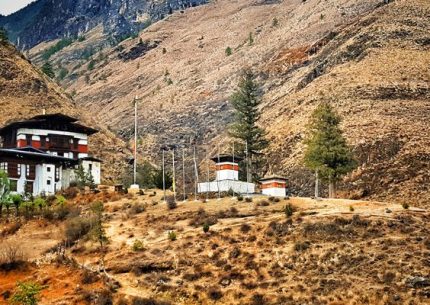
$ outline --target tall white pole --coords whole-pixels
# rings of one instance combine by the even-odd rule
[[[135,130],[134,149],[134,167],[133,174],[134,180],[134,185],[136,185],[137,175],[137,137],[138,139],[137,130],[137,95],[134,100],[135,112]]]
[[[166,192],[165,175],[165,151],[163,146],[162,151],[162,166],[163,182],[163,187],[164,201],[166,201]]]
[[[182,160],[183,176],[183,200],[185,203],[186,199],[186,189],[185,172],[185,150],[183,147],[182,152]]]
[[[172,174],[173,178],[173,190],[175,202],[176,200],[176,182],[175,165],[175,148],[173,148],[172,151],[173,166],[173,170]]]
[[[232,158],[233,156],[233,169],[234,171],[235,157],[235,144],[233,140]],[[233,193],[233,197],[235,197],[235,195],[234,186],[235,182],[233,182],[233,187],[232,189]],[[233,175],[233,181],[235,181],[235,175]]]
[[[220,166],[220,149],[218,144],[217,159],[217,163],[218,161],[217,167],[219,168],[216,168],[217,173],[216,174],[217,183],[218,193],[218,200],[222,199],[221,198],[221,195],[219,182]]]
[[[209,197],[210,187],[210,183],[209,179],[210,179],[209,159],[207,161],[207,187],[206,198],[208,201]]]
[[[194,158],[195,175],[195,201],[197,201],[198,185],[199,180],[198,171],[196,156],[196,147],[194,144],[194,153],[193,160]]]
[[[249,164],[248,147],[248,143],[246,140],[246,149],[245,147],[246,153],[245,151],[246,155],[246,164],[247,168],[246,168],[247,184],[247,197],[249,197],[249,182],[250,184],[249,179],[250,181],[249,172]]]

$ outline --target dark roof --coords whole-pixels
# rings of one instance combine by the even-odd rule
[[[37,128],[51,130],[49,129],[56,130],[67,131],[84,133],[88,135],[96,134],[98,130],[83,125],[79,123],[75,123],[79,120],[78,119],[65,115],[58,113],[57,114],[39,115],[31,118],[27,120],[12,122],[0,129],[0,135],[4,134],[11,130],[21,128]],[[66,126],[66,129],[61,127]]]
[[[70,116],[59,113],[55,113],[57,114],[52,114],[38,115],[31,118],[30,120],[57,120],[65,122],[76,122],[79,120]]]
[[[287,181],[288,179],[284,177],[278,176],[271,176],[263,178],[262,178],[258,181],[263,182],[271,180],[280,180]]]
[[[27,148],[22,149],[0,149],[0,157],[5,156],[21,159],[25,159],[39,161],[44,162],[60,163],[65,164],[71,166],[77,164],[77,160],[72,159],[59,156],[55,156],[35,149]]]
[[[103,162],[102,160],[92,156],[87,156],[89,157],[80,158],[79,160],[91,161],[98,162],[102,163]]]
[[[239,162],[243,160],[243,158],[238,156],[234,156],[234,159],[232,155],[225,154],[221,154],[218,156],[212,157],[211,160],[217,163],[219,159],[219,162],[233,162],[233,158],[235,163]]]

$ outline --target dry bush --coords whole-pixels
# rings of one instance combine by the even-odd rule
[[[0,236],[5,237],[9,235],[13,235],[14,234],[21,228],[22,224],[20,221],[15,221],[17,222],[12,222],[8,225],[1,231]]]
[[[221,299],[223,295],[221,291],[216,287],[211,287],[207,292],[207,294],[208,298],[214,301],[217,301]]]
[[[25,263],[25,259],[24,254],[21,248],[18,244],[14,243],[3,243],[0,247],[0,270],[11,271],[9,270],[17,269],[17,268]]]
[[[189,225],[195,227],[199,227],[204,225],[208,225],[210,226],[216,224],[218,221],[217,217],[213,215],[209,215],[203,208],[200,208],[197,212],[195,216],[189,221]]]
[[[177,208],[177,203],[174,196],[172,195],[168,196],[166,196],[165,201],[166,199],[167,206],[169,210],[173,210],[173,209]]]
[[[130,215],[134,215],[139,214],[145,211],[146,209],[145,205],[142,203],[136,203],[132,205],[128,214]]]
[[[98,274],[89,270],[85,269],[84,270],[81,275],[81,283],[84,284],[91,284],[96,282],[100,279],[99,278]]]
[[[71,243],[72,243],[86,235],[90,231],[92,224],[92,220],[88,218],[75,217],[68,220],[65,225],[65,236],[66,242]]]
[[[70,187],[62,191],[62,195],[67,199],[72,199],[76,198],[80,191],[77,187]]]
[[[270,204],[267,200],[264,199],[260,200],[257,204],[257,206],[269,206]]]
[[[249,232],[250,230],[251,232],[252,227],[248,224],[244,223],[246,224],[242,224],[240,228],[240,231],[245,234]]]
[[[94,303],[96,305],[113,305],[113,298],[112,293],[108,290],[103,290],[99,292],[98,292],[96,296],[96,299]]]
[[[310,242],[306,241],[302,242],[298,241],[300,242],[296,242],[294,246],[295,251],[303,251],[307,250],[310,246]]]

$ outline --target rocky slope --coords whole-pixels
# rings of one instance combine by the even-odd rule
[[[90,152],[104,160],[103,171],[104,179],[111,182],[117,180],[123,169],[126,158],[130,156],[123,141],[119,139],[111,132],[96,122],[90,115],[75,105],[71,98],[56,84],[51,81],[41,73],[38,69],[34,67],[11,45],[4,43],[0,43],[0,126],[12,121],[27,118],[36,115],[41,114],[44,108],[47,113],[55,113],[59,112],[79,118],[84,123],[99,129],[101,131],[90,139]]]
[[[354,148],[361,167],[346,179],[344,196],[404,200],[424,204],[430,202],[429,177],[429,88],[429,2],[424,0],[402,1],[362,0],[308,1],[290,0],[280,1],[220,0],[192,9],[175,13],[147,28],[134,39],[129,39],[113,47],[91,48],[104,40],[103,27],[97,27],[87,32],[85,41],[76,41],[52,55],[50,60],[56,68],[59,81],[72,94],[79,105],[92,110],[97,121],[107,125],[126,139],[130,138],[133,126],[131,101],[137,94],[141,99],[139,104],[141,140],[140,151],[153,159],[158,158],[159,146],[165,143],[189,143],[190,138],[197,138],[199,144],[221,143],[222,150],[228,150],[228,140],[224,137],[226,128],[232,117],[228,97],[235,88],[241,69],[252,66],[264,88],[262,125],[267,128],[271,142],[268,171],[289,176],[292,193],[309,196],[313,187],[312,176],[301,165],[304,126],[310,113],[320,101],[331,100],[344,118],[343,126],[350,142]],[[29,51],[28,55],[36,64],[43,64],[43,53],[58,41],[51,41],[40,44]],[[211,146],[201,145],[198,150],[207,152]],[[227,47],[233,52],[228,56]]]
[[[11,39],[22,49],[30,48],[39,43],[59,38],[76,37],[85,33],[95,27],[101,25],[105,34],[112,39],[120,39],[135,33],[176,10],[192,7],[206,3],[206,0],[147,0],[143,1],[135,0],[90,0],[82,0],[78,1],[72,0],[37,0],[23,9],[9,16],[0,17],[0,26],[4,26],[11,34]]]

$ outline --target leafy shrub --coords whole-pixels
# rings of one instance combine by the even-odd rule
[[[245,202],[249,203],[253,202],[253,201],[252,197],[246,197],[245,200]]]
[[[34,201],[34,206],[40,209],[41,210],[47,205],[46,200],[41,197],[37,197]]]
[[[232,55],[232,51],[231,47],[227,47],[225,51],[226,56],[228,56]]]
[[[173,231],[169,231],[168,234],[168,239],[172,241],[175,241],[177,238],[177,234]]]
[[[67,200],[66,199],[63,195],[57,195],[56,197],[55,195],[55,200],[56,204],[61,206],[65,204]]]
[[[287,217],[291,217],[293,215],[294,211],[294,208],[290,203],[284,207],[284,212]]]
[[[70,187],[64,190],[63,189],[62,195],[67,199],[72,199],[76,198],[76,197],[79,193],[80,192],[77,186],[77,182],[74,182],[70,184]]]
[[[274,202],[276,198],[277,197],[271,196],[267,199],[271,202]]]
[[[173,209],[177,208],[177,203],[174,196],[172,195],[170,196],[166,196],[166,198],[165,199],[169,210],[173,210]]]
[[[204,233],[208,233],[210,229],[210,225],[206,223],[203,225],[203,231]]]
[[[349,206],[349,208],[350,212],[354,212],[354,207],[353,206]]]
[[[15,292],[12,296],[11,299],[11,304],[32,305],[36,305],[39,301],[39,296],[40,292],[44,289],[44,287],[36,283],[32,282],[18,282],[17,284],[17,288]]]
[[[244,199],[244,197],[240,195],[238,196],[237,197],[238,202],[239,201],[243,201]]]
[[[402,205],[403,209],[409,209],[409,207],[410,207],[408,203],[403,203]]]
[[[91,284],[97,282],[99,278],[96,272],[93,272],[86,269],[85,268],[81,276],[81,283],[84,284]]]
[[[142,251],[144,248],[143,242],[141,240],[137,240],[137,238],[134,242],[132,247],[133,251],[138,252],[138,251]]]
[[[197,214],[189,221],[189,225],[192,226],[196,227],[203,226],[206,224],[210,226],[216,224],[218,221],[217,217],[213,215],[209,215],[203,208],[200,208],[197,212]]]

